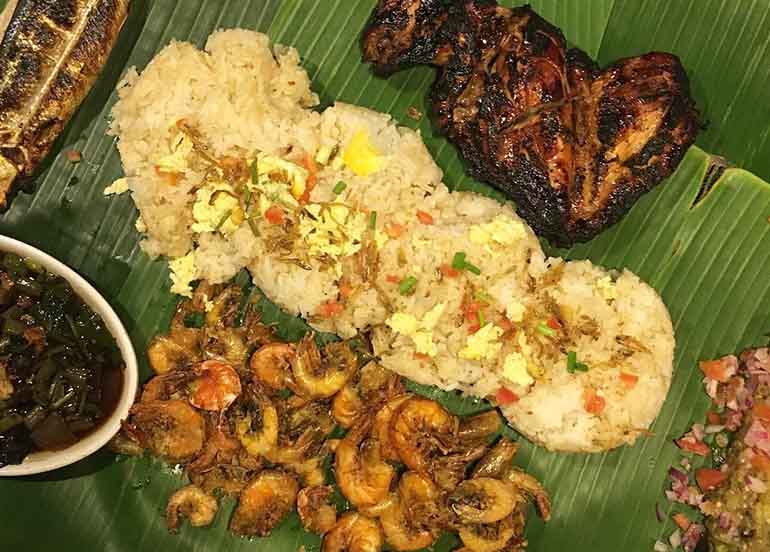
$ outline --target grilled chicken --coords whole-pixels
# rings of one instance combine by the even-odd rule
[[[362,39],[363,59],[373,64],[375,72],[384,76],[414,64],[432,64],[440,69],[431,94],[434,116],[440,130],[459,148],[471,175],[496,187],[516,202],[520,214],[540,234],[561,247],[589,239],[619,220],[641,195],[672,173],[694,139],[698,129],[697,112],[689,93],[688,79],[677,57],[657,52],[621,60],[601,70],[583,51],[567,48],[563,34],[528,7],[509,9],[487,0],[380,0]]]
[[[10,0],[0,18],[0,32],[4,33],[0,47],[0,209],[7,206],[9,194],[16,179],[31,176],[86,95],[105,63],[126,18],[130,0]]]

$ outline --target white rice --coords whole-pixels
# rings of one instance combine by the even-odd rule
[[[553,450],[597,451],[632,442],[655,418],[669,387],[674,341],[667,310],[655,292],[628,271],[616,277],[586,261],[570,263],[545,257],[536,237],[509,206],[471,193],[449,191],[441,182],[442,175],[416,132],[395,126],[389,116],[342,103],[319,113],[310,109],[318,102],[295,50],[269,44],[267,37],[249,30],[214,32],[203,52],[189,44],[173,42],[157,55],[140,76],[132,70],[120,86],[120,99],[113,111],[113,126],[131,193],[147,230],[143,246],[148,255],[195,261],[188,276],[222,283],[246,266],[262,292],[288,312],[305,317],[314,327],[348,337],[371,328],[375,347],[387,367],[415,381],[494,399],[502,387],[520,399],[503,409],[515,427],[531,439]],[[192,122],[214,155],[250,158],[267,153],[300,164],[303,155],[349,151],[355,136],[363,133],[376,153],[381,167],[367,176],[355,173],[345,161],[322,162],[309,203],[333,202],[346,205],[351,216],[375,216],[376,261],[376,274],[369,280],[360,270],[364,239],[358,252],[340,259],[333,265],[311,256],[303,268],[276,249],[275,243],[243,222],[230,231],[193,232],[195,192],[206,183],[207,174],[188,158],[183,177],[173,185],[155,170],[158,160],[175,152],[175,123],[182,119]],[[521,360],[535,383],[525,385],[512,380],[504,364],[513,356]],[[485,326],[475,335],[463,313],[471,302],[481,302]],[[447,270],[458,251],[482,273]],[[601,413],[586,412],[586,389],[596,393],[605,404]],[[549,316],[556,316],[564,326],[552,337],[537,330]],[[572,350],[590,370],[569,374],[566,358]],[[468,344],[489,332],[501,332],[513,328],[475,350]],[[344,310],[331,317],[318,316],[331,301]],[[622,384],[621,371],[639,378],[633,387]],[[398,290],[408,276],[417,280],[408,294]],[[629,337],[642,347],[630,352],[621,342]],[[418,221],[417,210],[430,215],[433,224]],[[269,229],[269,224],[260,217],[257,229]],[[340,194],[333,191],[341,181],[347,186]],[[297,249],[310,247],[300,240]]]

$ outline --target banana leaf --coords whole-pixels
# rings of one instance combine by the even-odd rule
[[[669,466],[680,456],[672,440],[682,434],[693,420],[702,418],[708,405],[696,361],[766,342],[770,321],[770,187],[763,179],[770,179],[770,66],[768,60],[770,0],[741,1],[721,0],[539,0],[532,6],[563,30],[568,40],[604,62],[653,49],[672,51],[681,57],[691,76],[694,94],[707,127],[672,177],[637,203],[624,220],[591,242],[558,254],[637,272],[661,293],[674,321],[677,338],[674,381],[669,395],[650,435],[633,446],[598,455],[552,454],[523,441],[517,463],[542,479],[554,498],[554,517],[547,527],[532,514],[527,530],[530,551],[649,551],[654,541],[669,534],[674,526],[656,520],[656,502],[670,514],[663,495]],[[426,116],[417,122],[406,115],[410,106],[428,114],[426,92],[433,78],[432,70],[420,67],[382,81],[359,62],[358,37],[376,1],[372,0],[133,0],[131,15],[104,73],[52,152],[48,163],[28,191],[21,192],[0,220],[0,232],[39,246],[80,271],[110,300],[128,327],[137,350],[142,351],[151,336],[165,328],[175,307],[164,262],[149,260],[140,249],[134,223],[136,211],[129,197],[105,198],[101,190],[122,173],[113,138],[106,136],[109,110],[116,100],[114,86],[129,65],[144,66],[170,39],[189,40],[201,46],[210,32],[221,27],[243,27],[267,32],[273,40],[297,47],[325,106],[341,99],[390,113],[402,124],[419,129],[451,187],[500,197],[489,188],[467,177],[455,150],[437,134]],[[185,526],[177,537],[167,534],[162,516],[167,497],[184,482],[179,470],[148,458],[124,459],[101,452],[75,465],[40,476],[0,480],[0,541],[4,550],[238,550],[269,551],[319,550],[319,538],[302,533],[296,516],[289,517],[269,538],[249,541],[232,537],[225,529],[233,503],[225,501],[213,527],[195,530]],[[287,338],[299,336],[307,327],[262,300],[266,318],[278,322]],[[485,405],[431,389],[415,387],[458,412],[472,412]],[[457,541],[445,534],[433,549],[452,550]],[[75,148],[83,153],[82,163],[71,164],[64,153]],[[144,356],[140,356],[144,376],[150,375]]]

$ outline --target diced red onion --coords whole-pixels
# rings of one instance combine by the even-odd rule
[[[703,525],[695,523],[692,523],[682,537],[682,543],[683,547],[686,552],[693,552],[699,541],[703,535],[705,529]]]
[[[757,448],[765,452],[770,454],[770,435],[759,420],[754,420],[744,437],[744,441],[748,446]]]
[[[711,399],[716,400],[719,386],[719,382],[713,379],[709,378],[704,378],[704,381],[706,392]]]
[[[726,426],[722,425],[707,425],[704,429],[705,434],[713,434],[718,433],[724,430]]]
[[[704,425],[702,424],[693,424],[691,431],[692,435],[694,436],[697,441],[702,441],[704,437]]]
[[[669,546],[661,541],[660,540],[656,540],[656,541],[653,548],[654,552],[668,552],[669,550]]]
[[[684,457],[680,460],[680,465],[688,472],[691,468],[691,464],[688,458]]]
[[[665,490],[665,495],[668,501],[675,502],[677,501],[677,494],[670,490]]]
[[[668,472],[670,477],[681,483],[685,485],[688,483],[688,479],[687,474],[673,467],[671,467]]]

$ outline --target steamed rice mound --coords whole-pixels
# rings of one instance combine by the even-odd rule
[[[294,49],[271,45],[263,34],[242,30],[214,32],[202,51],[187,43],[171,42],[140,74],[131,70],[120,87],[111,130],[116,136],[130,192],[141,214],[136,226],[145,233],[142,247],[149,255],[169,258],[174,293],[188,294],[195,279],[224,282],[245,267],[268,298],[288,312],[305,318],[315,328],[347,337],[371,330],[373,345],[384,366],[415,381],[497,401],[513,425],[532,440],[554,450],[598,451],[631,442],[654,421],[669,388],[674,342],[667,310],[655,291],[629,272],[611,273],[588,263],[546,258],[536,237],[510,206],[469,192],[450,192],[418,133],[395,125],[390,116],[341,102],[321,112],[312,109],[318,102]],[[251,169],[249,177],[235,177],[226,170],[223,159]]]

